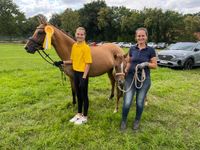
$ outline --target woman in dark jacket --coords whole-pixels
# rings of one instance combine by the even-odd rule
[[[151,47],[147,46],[148,33],[146,28],[137,28],[135,36],[137,43],[136,45],[130,48],[128,57],[129,61],[125,69],[126,74],[125,88],[127,91],[124,96],[124,101],[122,111],[122,116],[121,127],[120,125],[121,130],[125,130],[126,129],[127,119],[128,113],[133,100],[134,95],[136,94],[136,114],[135,119],[133,123],[133,130],[137,130],[138,129],[144,106],[144,100],[151,85],[150,70],[150,69],[154,69],[157,67],[157,63],[155,50]],[[145,80],[141,82],[140,81],[140,80]]]

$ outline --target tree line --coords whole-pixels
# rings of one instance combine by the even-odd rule
[[[145,8],[141,11],[132,9],[129,9],[125,7],[110,7],[106,5],[105,1],[100,0],[85,4],[80,10],[73,10],[70,8],[66,8],[64,12],[58,14],[53,14],[49,21],[50,23],[63,30],[67,32],[73,36],[75,30],[78,26],[82,26],[86,28],[87,32],[87,40],[98,41],[133,41],[134,39],[135,30],[139,27],[146,27],[149,32],[149,41],[160,42],[166,42],[170,43],[178,41],[194,41],[198,39],[194,34],[200,32],[200,12],[195,14],[185,14],[179,13],[175,11],[169,10],[164,11],[158,8]],[[17,5],[11,0],[0,0],[0,37],[11,37],[9,38],[18,37],[22,37],[26,38],[32,35],[35,29],[39,25],[37,19],[40,14],[29,18],[26,18],[24,13],[20,11]]]

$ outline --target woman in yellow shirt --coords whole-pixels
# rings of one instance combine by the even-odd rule
[[[72,49],[70,60],[61,62],[62,63],[67,64],[71,64],[72,62],[72,67],[74,71],[74,82],[78,100],[78,112],[71,120],[70,118],[70,122],[75,122],[73,123],[79,125],[87,122],[87,117],[89,105],[88,92],[88,74],[90,67],[91,62],[92,64],[92,60],[90,48],[86,43],[85,40],[86,34],[86,30],[82,27],[77,27],[75,35],[77,42],[73,44]],[[84,108],[83,113],[82,112],[82,107]],[[61,65],[59,64],[54,64],[57,65]]]

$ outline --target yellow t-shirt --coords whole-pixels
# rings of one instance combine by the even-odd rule
[[[71,55],[70,59],[72,60],[72,64],[73,70],[81,72],[84,72],[86,64],[91,63],[92,63],[92,60],[90,48],[85,42],[79,43],[78,44],[77,42],[73,44],[72,48]]]

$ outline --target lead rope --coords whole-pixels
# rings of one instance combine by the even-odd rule
[[[41,53],[39,50],[36,51],[39,53],[39,54],[46,62],[48,62],[49,64],[54,65],[54,63],[55,61],[53,61],[53,59],[50,58],[48,54],[46,54],[44,51],[42,51],[44,54],[49,60],[46,59]],[[49,60],[51,60],[49,61]],[[50,62],[51,61],[51,62]]]
[[[144,80],[145,82],[146,76],[144,68],[142,69],[141,80],[139,79],[138,74],[138,66],[137,64],[135,71],[134,77],[135,83],[135,87],[139,89],[141,89],[143,85]],[[140,82],[140,86],[137,85],[138,82]]]
[[[62,66],[62,65],[59,67],[61,74],[62,85],[64,85],[64,81],[66,81],[66,78],[63,67]]]
[[[37,51],[42,58],[48,63],[54,66],[54,62],[56,62],[48,55],[50,54],[48,54],[44,51],[42,51],[44,54],[49,60],[48,60],[43,56],[39,50],[37,50]],[[64,85],[64,81],[66,81],[66,75],[65,77],[64,71],[62,66],[60,66],[58,67],[61,73],[61,77],[62,85]]]
[[[125,93],[128,93],[126,92],[130,91],[131,88],[133,84],[133,83],[135,79],[135,87],[139,89],[141,89],[143,85],[144,80],[145,82],[146,76],[144,68],[142,70],[141,80],[139,79],[138,74],[138,65],[136,65],[135,70],[135,71],[130,87],[126,90],[123,89],[119,86],[118,85],[119,90]],[[137,83],[140,82],[140,86],[137,86]]]

